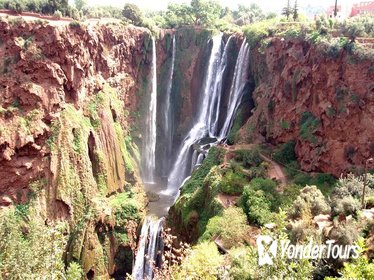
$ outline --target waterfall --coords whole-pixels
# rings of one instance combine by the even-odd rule
[[[217,138],[220,140],[226,137],[230,130],[244,92],[244,88],[247,81],[249,62],[249,46],[245,39],[241,46],[235,66],[226,115],[226,118],[221,130],[219,132],[218,121],[219,117],[223,83],[223,77],[227,64],[227,58],[230,41],[232,37],[229,38],[222,52],[222,35],[212,37],[213,44],[210,56],[202,93],[202,101],[198,111],[198,116],[197,120],[185,138],[179,151],[179,153],[168,179],[168,189],[163,193],[177,195],[180,187],[188,174],[194,167],[202,162],[204,155],[200,153],[197,155],[196,151],[192,151],[192,146],[205,137]]]
[[[135,263],[132,273],[132,277],[136,280],[151,279],[153,278],[153,268],[160,266],[162,257],[159,253],[163,251],[163,242],[161,237],[161,233],[163,228],[164,218],[158,219],[153,218],[155,217],[147,216],[144,221],[141,231]]]
[[[219,109],[218,105],[220,92],[217,89],[222,86],[218,84],[222,82],[216,77],[222,76],[222,70],[225,66],[227,57],[223,55],[227,50],[227,43],[224,51],[222,51],[222,34],[212,37],[212,47],[210,55],[202,93],[201,96],[200,105],[195,123],[183,141],[176,160],[168,179],[168,188],[164,193],[171,195],[175,195],[179,192],[179,187],[190,171],[192,151],[191,152],[192,145],[196,143],[199,140],[209,135],[214,135],[214,128],[216,120],[216,114]]]
[[[249,64],[249,46],[245,39],[241,46],[236,63],[234,73],[233,81],[230,90],[229,99],[225,121],[223,125],[219,135],[219,139],[223,139],[226,138],[231,129],[237,110],[241,102],[244,92],[244,88],[246,84],[247,80]]]
[[[154,183],[155,163],[156,137],[156,133],[157,97],[157,68],[156,47],[155,40],[156,39],[152,38],[152,79],[151,94],[150,99],[148,117],[147,115],[146,130],[143,144],[144,146],[144,153],[142,165],[142,175],[144,181],[150,183]]]
[[[164,135],[164,141],[165,150],[164,159],[166,163],[163,166],[163,175],[168,176],[171,161],[170,160],[172,155],[173,131],[173,120],[171,102],[171,95],[173,83],[175,63],[176,51],[176,40],[175,35],[173,35],[172,44],[172,56],[171,65],[168,77],[169,77],[167,86],[166,90],[165,105],[165,109],[163,113]]]
[[[209,101],[208,119],[209,137],[216,137],[218,126],[218,122],[220,111],[221,100],[222,92],[223,79],[223,75],[226,69],[227,61],[227,55],[231,39],[234,37],[230,36],[225,46],[223,54],[221,58],[220,57],[220,62],[215,76],[212,80],[208,90],[212,88],[212,95],[210,103]]]

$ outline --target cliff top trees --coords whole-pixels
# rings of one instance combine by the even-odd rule
[[[286,7],[284,7],[282,11],[282,15],[286,16],[287,20],[288,20],[291,15],[292,15],[293,20],[297,20],[299,15],[298,14],[298,7],[297,0],[295,0],[294,5],[294,7],[291,7],[291,1],[289,0],[287,0],[287,4]]]
[[[134,4],[127,3],[124,7],[122,13],[125,19],[129,21],[133,24],[135,25],[139,25],[141,24],[143,20],[143,16],[141,10]]]
[[[167,24],[171,27],[175,27],[188,25],[203,26],[208,27],[215,23],[214,22],[220,18],[222,10],[223,10],[219,3],[214,0],[192,0],[190,5],[184,3],[180,4],[174,3],[170,3],[167,9],[166,15],[165,19]]]

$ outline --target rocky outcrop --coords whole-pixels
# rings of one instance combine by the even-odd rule
[[[302,169],[306,171],[314,171],[330,173],[336,176],[352,171],[356,168],[363,168],[365,160],[374,154],[374,128],[372,124],[374,117],[374,103],[373,63],[371,59],[348,53],[343,48],[335,55],[323,49],[323,45],[319,46],[300,40],[286,40],[279,38],[273,38],[262,52],[258,49],[254,50],[251,55],[251,63],[252,77],[255,81],[257,86],[253,95],[256,105],[253,115],[241,132],[241,142],[270,142],[276,145],[295,139],[297,157]]]
[[[0,26],[0,207],[12,204],[27,203],[33,193],[37,195],[36,188],[44,190],[40,198],[40,214],[47,224],[60,220],[68,220],[70,236],[66,261],[79,261],[87,275],[106,277],[119,271],[127,272],[123,264],[115,264],[116,256],[125,250],[131,259],[132,253],[125,239],[119,240],[117,234],[127,235],[123,232],[126,218],[139,221],[144,214],[145,196],[141,189],[137,163],[139,152],[130,135],[130,128],[135,122],[133,114],[139,107],[138,82],[148,70],[149,54],[144,46],[150,36],[147,30],[119,24],[93,24],[83,25],[75,23],[52,26],[45,22],[28,22],[12,19],[1,19]],[[130,207],[138,216],[118,219],[122,207],[128,207],[129,195],[136,197],[138,204]],[[112,198],[122,193],[128,193],[122,200],[124,204],[111,204]]]

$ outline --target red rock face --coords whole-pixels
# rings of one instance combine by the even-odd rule
[[[3,200],[6,205],[9,197],[15,201],[24,201],[29,183],[41,177],[50,178],[50,149],[46,143],[51,133],[51,123],[57,118],[62,108],[68,103],[73,104],[77,110],[83,108],[87,98],[101,90],[105,81],[117,90],[125,109],[132,113],[138,105],[136,95],[139,72],[136,66],[143,57],[142,51],[145,29],[119,25],[59,26],[51,26],[47,24],[20,22],[16,23],[1,19],[0,27],[0,197],[5,196]],[[122,125],[127,126],[131,124],[131,119],[121,120]]]
[[[242,141],[268,141],[275,144],[296,140],[296,151],[301,168],[306,171],[317,171],[330,173],[336,176],[349,172],[356,168],[362,168],[366,159],[373,155],[374,145],[374,74],[373,67],[374,61],[369,59],[360,59],[341,50],[337,58],[330,57],[321,48],[303,41],[287,41],[274,38],[263,54],[256,52],[252,53],[252,69],[257,86],[253,96],[257,106],[245,129],[241,129]],[[318,125],[314,128],[309,127],[302,130],[302,115],[312,115]]]

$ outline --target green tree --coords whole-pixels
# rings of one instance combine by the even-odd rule
[[[194,26],[195,25],[208,26],[214,23],[219,17],[221,13],[222,8],[219,3],[213,0],[192,0],[191,2],[190,11],[191,11],[190,15],[192,18]]]
[[[292,13],[292,10],[290,0],[287,1],[287,6],[283,8],[282,13],[282,15],[286,16],[287,19],[287,21]]]
[[[252,3],[249,7],[239,4],[238,9],[238,10],[233,13],[234,15],[234,19],[236,24],[241,26],[253,23],[257,21],[264,20],[265,16],[262,10],[258,4]]]
[[[298,18],[298,7],[297,0],[295,0],[295,2],[293,12],[293,18],[295,22]]]
[[[78,10],[82,10],[83,7],[87,5],[87,0],[75,0],[75,6]]]
[[[138,6],[137,6],[134,4],[127,3],[124,7],[122,14],[125,19],[129,21],[133,24],[139,26],[143,21],[143,16],[141,11]]]

